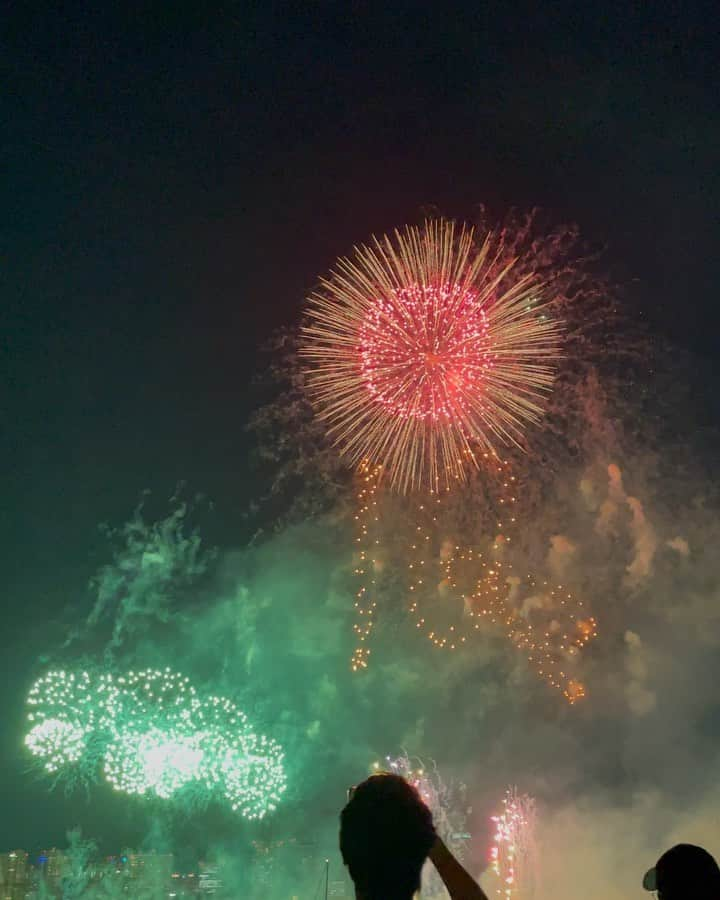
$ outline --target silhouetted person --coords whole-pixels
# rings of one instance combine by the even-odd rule
[[[643,887],[649,891],[657,891],[659,900],[720,900],[720,869],[714,858],[703,848],[689,844],[678,844],[664,853],[659,859],[654,867],[647,872],[643,880]]]
[[[452,900],[487,900],[485,894],[436,835],[430,810],[422,801],[417,791],[398,775],[383,773],[372,776],[352,790],[349,800],[341,814],[340,847],[343,859],[353,880],[358,900],[411,900],[420,887],[422,866],[428,857],[432,860],[449,893]]]

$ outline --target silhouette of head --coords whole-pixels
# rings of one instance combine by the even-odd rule
[[[422,866],[436,838],[431,813],[416,791],[399,775],[382,773],[372,776],[356,787],[341,814],[340,845],[342,856],[355,885],[357,896],[365,900],[410,900],[419,887]]]
[[[657,891],[660,900],[715,900],[720,897],[720,869],[714,858],[703,848],[689,844],[679,844],[666,851],[646,874],[643,880],[643,885],[647,891]]]

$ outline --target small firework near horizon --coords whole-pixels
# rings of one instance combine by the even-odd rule
[[[516,275],[515,261],[502,254],[502,243],[489,234],[479,243],[472,229],[441,219],[396,232],[355,248],[352,258],[342,258],[309,298],[300,346],[308,393],[333,442],[352,467],[365,459],[382,466],[392,488],[401,492],[431,488],[465,479],[468,466],[480,467],[483,452],[494,451],[497,444],[522,446],[525,426],[540,421],[546,396],[553,384],[555,360],[560,356],[561,323],[545,314],[541,286],[532,274]]]
[[[506,900],[529,900],[533,896],[538,879],[538,854],[535,835],[537,814],[535,800],[527,794],[519,795],[515,788],[508,788],[504,794],[502,811],[491,818],[495,831],[492,846],[490,850],[490,862],[492,870],[499,882],[494,893]]]
[[[24,741],[27,748],[42,764],[44,773],[72,781],[74,768],[86,766],[91,781],[100,770],[111,787],[125,794],[170,799],[183,790],[195,805],[204,806],[213,799],[221,799],[246,819],[258,819],[275,810],[286,786],[282,749],[275,741],[253,731],[244,713],[229,698],[213,695],[201,697],[186,677],[167,668],[132,671],[125,674],[51,671],[34,683],[27,699],[30,728]]]

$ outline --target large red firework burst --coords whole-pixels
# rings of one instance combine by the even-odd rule
[[[525,423],[539,420],[545,395],[553,383],[553,359],[558,356],[560,324],[543,313],[541,289],[532,274],[514,277],[514,265],[490,235],[477,244],[473,230],[436,219],[355,248],[352,258],[342,258],[309,300],[301,347],[309,393],[334,442],[352,465],[366,459],[383,466],[392,486],[402,491],[422,487],[432,489],[464,476],[466,465],[477,465],[481,454],[499,442],[521,444]]]

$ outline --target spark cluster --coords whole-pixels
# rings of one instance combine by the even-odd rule
[[[471,610],[471,616],[482,616],[501,628],[512,645],[527,657],[528,664],[553,688],[560,691],[571,705],[584,697],[586,693],[583,683],[573,676],[570,667],[580,651],[589,641],[597,636],[596,620],[591,616],[581,618],[577,612],[583,601],[574,599],[573,594],[561,585],[553,585],[546,581],[539,581],[528,574],[522,583],[512,584],[512,576],[508,579],[510,586],[498,586],[497,581],[501,568],[496,562],[488,580],[481,585],[473,598],[476,608]],[[539,626],[532,623],[530,611],[524,614],[513,600],[515,588],[524,584],[528,593],[525,605],[550,610],[550,621],[544,619]]]
[[[515,524],[516,482],[508,461],[487,453],[483,460],[487,477],[493,479],[496,490],[499,510],[491,529],[494,533],[491,548],[492,555],[485,556],[480,549],[446,540],[437,548],[438,519],[449,489],[432,492],[428,499],[417,505],[413,537],[407,549],[408,589],[411,595],[409,611],[416,620],[416,627],[424,631],[434,647],[455,650],[467,641],[472,632],[480,630],[476,602],[479,593],[499,594],[503,588],[501,556],[511,541],[510,527]],[[446,601],[448,593],[459,590],[459,570],[472,573],[465,590],[454,596],[462,603],[460,620],[445,630],[428,622],[422,611],[420,597],[426,588],[435,588]],[[433,572],[435,557],[440,572]]]
[[[369,527],[370,523],[378,524],[377,499],[376,494],[378,483],[382,470],[380,466],[374,466],[364,460],[358,471],[359,486],[357,494],[358,510],[355,516],[358,532],[356,539],[358,546],[355,574],[360,580],[354,604],[357,622],[352,626],[358,641],[351,660],[351,667],[354,672],[368,667],[368,658],[371,651],[367,645],[374,625],[374,617],[377,610],[375,568],[379,564],[372,551],[373,546],[378,546],[379,540],[376,536],[370,544]]]
[[[535,840],[536,806],[533,798],[527,795],[518,795],[515,788],[508,788],[505,793],[502,811],[491,817],[495,831],[490,854],[491,867],[499,882],[495,892],[506,900],[513,898],[522,898],[526,900],[532,896],[536,881],[537,851]]]
[[[203,803],[218,797],[247,819],[258,819],[275,809],[286,786],[282,750],[276,742],[253,731],[244,713],[228,698],[214,695],[200,697],[188,678],[167,668],[133,671],[123,674],[52,671],[34,682],[27,699],[30,728],[24,741],[30,752],[41,761],[46,774],[62,776],[72,767],[98,758],[104,777],[117,790],[127,794],[169,799],[184,789],[196,792]]]
[[[384,468],[391,487],[403,492],[464,479],[468,465],[478,465],[478,452],[490,451],[499,443],[521,444],[526,423],[540,420],[545,397],[551,387],[560,345],[561,324],[545,314],[540,286],[531,273],[520,276],[490,233],[478,244],[473,229],[436,219],[418,227],[409,227],[355,248],[352,258],[342,258],[309,298],[300,351],[304,364],[307,390],[335,445],[353,467],[365,459]]]
[[[441,511],[449,496],[449,488],[433,491],[413,506],[413,517],[400,565],[404,572],[408,615],[434,648],[455,651],[467,645],[479,634],[500,630],[536,674],[572,704],[586,696],[585,686],[573,673],[580,651],[597,635],[597,622],[583,611],[583,603],[568,587],[529,575],[515,576],[508,554],[516,521],[518,485],[509,462],[488,453],[483,460],[488,479],[492,479],[496,495],[497,514],[488,527],[492,535],[484,547],[458,543],[456,536],[442,540]],[[382,563],[381,522],[377,492],[382,470],[365,460],[359,470],[358,510],[356,514],[358,558],[355,572],[360,581],[355,603],[357,644],[350,664],[354,672],[368,667],[369,644],[377,613],[376,572]]]

